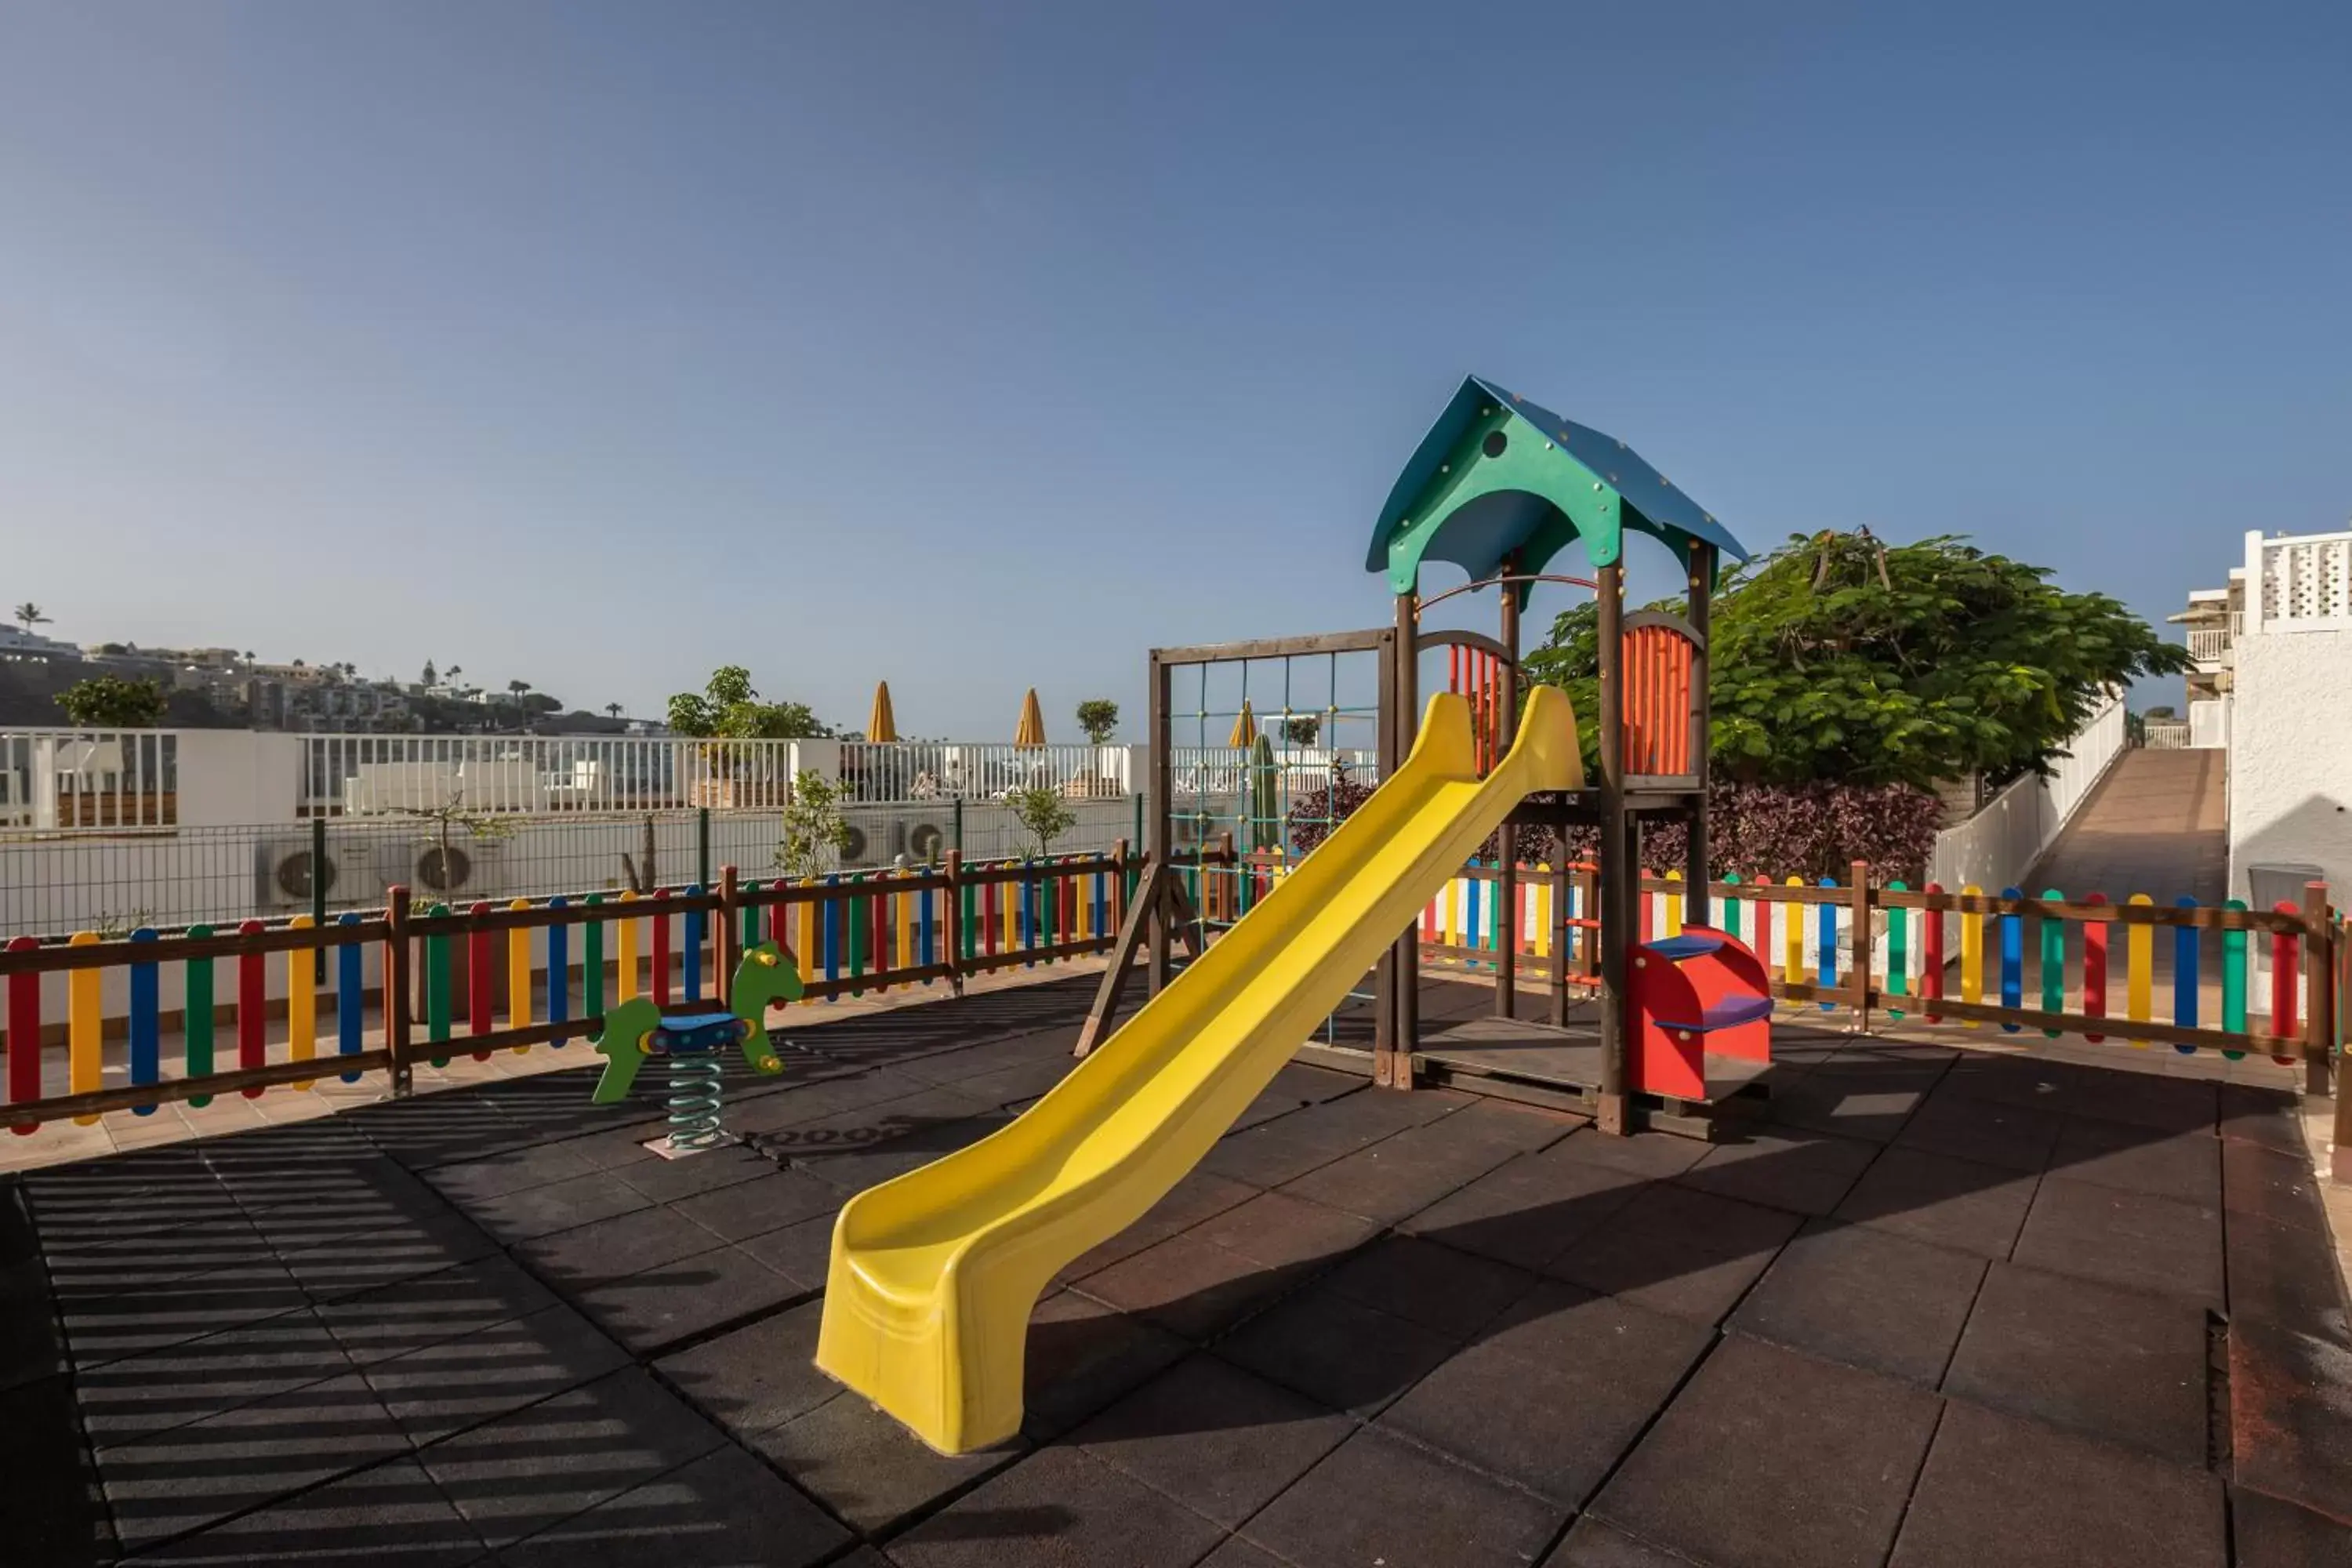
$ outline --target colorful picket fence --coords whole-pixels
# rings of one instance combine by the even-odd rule
[[[802,965],[805,1005],[965,979],[1002,969],[1054,963],[1106,951],[1114,944],[1137,872],[1123,845],[1111,854],[1024,860],[827,877],[817,880],[738,881],[730,867],[719,886],[415,909],[400,890],[382,915],[345,914],[323,926],[303,914],[274,926],[252,920],[226,933],[203,925],[168,935],[144,928],[115,942],[86,931],[59,944],[19,937],[0,949],[0,1014],[5,1054],[0,1118],[20,1134],[65,1117],[87,1125],[111,1110],[146,1116],[169,1100],[205,1106],[215,1094],[261,1095],[269,1086],[389,1070],[404,1093],[415,1064],[566,1043],[594,1032],[606,1007],[644,993],[660,1004],[719,999],[741,946],[772,937]],[[121,973],[124,1007],[110,1020],[102,994],[109,972]],[[63,1045],[64,1092],[45,1080],[44,1052]],[[105,1086],[108,1041],[120,1040],[126,1082]],[[167,1075],[162,1045],[168,1026],[181,1034],[179,1071]],[[162,976],[175,971],[182,1002],[173,1016],[162,1007]],[[62,1020],[45,1003],[44,980],[62,977]],[[381,949],[373,984],[366,977],[371,948]],[[273,967],[284,992],[271,996]]]

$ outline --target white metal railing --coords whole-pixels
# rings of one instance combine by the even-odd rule
[[[1937,832],[1927,878],[1950,890],[1971,885],[1995,891],[2025,877],[2125,749],[2125,707],[2116,698],[2092,717],[2068,743],[2068,755],[2055,760],[2050,776],[2026,774],[2007,786],[1968,821]]]
[[[785,803],[794,765],[794,742],[781,741],[707,741],[671,737],[411,736],[316,734],[304,737],[302,803],[309,813],[362,816],[441,811],[544,813],[568,811],[638,812],[686,806],[776,807]]]
[[[2152,750],[2189,749],[2192,727],[2186,721],[2150,721],[2144,724],[2144,747]]]
[[[848,742],[840,744],[840,776],[853,799],[876,802],[944,799],[987,800],[1000,798],[1010,791],[1045,785],[1073,798],[1101,798],[1126,795],[1131,787],[1129,749],[1121,745],[1065,744],[1018,746],[1009,743],[926,742]]]
[[[1171,751],[1171,788],[1177,797],[1238,795],[1249,787],[1253,753],[1251,748],[1178,746]],[[1274,748],[1272,755],[1284,797],[1327,786],[1336,764],[1352,783],[1378,784],[1377,753],[1369,750],[1318,747]]]
[[[2252,531],[2246,535],[2247,630],[2249,634],[2352,628],[2352,531],[2270,538]]]
[[[89,828],[114,830],[169,827],[177,821],[178,732],[167,730],[84,730],[39,728],[0,731],[0,828],[46,832]]]
[[[2200,663],[2215,664],[2220,663],[2231,646],[2231,633],[2220,627],[2190,628],[2185,637],[2190,657]]]

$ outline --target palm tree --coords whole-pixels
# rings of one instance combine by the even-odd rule
[[[605,710],[610,717],[618,720],[624,712],[624,705],[618,702],[612,702],[607,704]]]
[[[510,679],[508,685],[508,689],[513,696],[519,705],[522,696],[532,689],[531,683],[522,679]]]
[[[26,601],[16,605],[12,613],[14,617],[28,634],[38,625],[50,623],[50,619],[37,603]]]

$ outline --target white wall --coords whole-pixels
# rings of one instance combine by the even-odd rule
[[[177,822],[182,827],[296,821],[300,795],[303,737],[293,734],[228,730],[176,731]]]
[[[2352,889],[2352,629],[2294,630],[2269,629],[2239,639],[2229,748],[2229,816],[2231,897],[2250,897],[2249,865],[2303,862],[2320,867],[2337,902]]]
[[[1994,893],[2025,877],[2126,749],[2125,708],[2118,700],[2098,712],[2069,743],[2069,755],[2057,761],[2051,777],[2028,776],[2013,782],[1970,820],[1938,832],[1926,879],[1952,892],[1971,885]]]

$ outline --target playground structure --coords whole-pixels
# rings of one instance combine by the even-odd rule
[[[1391,628],[1160,651],[1152,658],[1148,862],[1078,1051],[1087,1060],[1010,1127],[851,1200],[834,1233],[816,1363],[939,1449],[960,1453],[1004,1440],[1021,1423],[1024,1341],[1031,1310],[1051,1276],[1137,1220],[1196,1164],[1329,1012],[1376,966],[1374,1080],[1410,1089],[1423,1044],[1416,1036],[1418,912],[1490,833],[1499,833],[1502,907],[1513,907],[1514,826],[1598,828],[1602,874],[1594,920],[1600,952],[1597,1037],[1574,1035],[1562,1020],[1514,1032],[1472,1034],[1471,1049],[1524,1050],[1537,1027],[1553,1037],[1534,1042],[1592,1080],[1580,1091],[1604,1133],[1633,1130],[1633,1098],[1639,1090],[1704,1103],[1735,1091],[1769,1063],[1769,991],[1753,953],[1706,924],[1706,620],[1718,556],[1739,543],[1623,445],[1471,377],[1407,463],[1377,524],[1368,566],[1385,573],[1397,602]],[[1174,826],[1173,672],[1198,667],[1203,698],[1192,715],[1206,737],[1211,666],[1370,654],[1382,784],[1352,810],[1330,780],[1319,847],[1212,934],[1178,879]],[[1580,537],[1601,575],[1601,780],[1588,790],[1575,717],[1563,692],[1538,686],[1518,704],[1518,617],[1544,566]],[[1644,816],[1675,816],[1687,824],[1699,920],[1666,942],[1631,951]],[[1684,554],[1690,585],[1689,619],[1622,614],[1622,536],[1647,531]],[[1420,626],[1422,564],[1450,561],[1504,605],[1500,638]],[[1247,793],[1253,852],[1287,856],[1275,782],[1256,767]],[[1452,654],[1455,690],[1432,696],[1416,731],[1421,655],[1444,646]],[[1143,943],[1150,998],[1125,1027],[1113,1031],[1121,989]],[[1508,944],[1498,971],[1496,1023],[1513,1029],[1515,979]],[[1189,922],[1191,962],[1171,977],[1171,939]],[[1336,666],[1323,712],[1335,720],[1341,705]]]
[[[729,1141],[722,1125],[724,1078],[719,1052],[737,1045],[752,1072],[772,1077],[783,1069],[768,1035],[765,1019],[769,1006],[799,999],[803,990],[797,963],[772,941],[748,944],[730,981],[728,1011],[691,1006],[666,1009],[647,997],[634,997],[606,1013],[593,1048],[607,1061],[593,1093],[595,1104],[625,1102],[646,1058],[658,1053],[668,1071],[668,1131],[660,1151],[675,1156],[707,1151]]]

